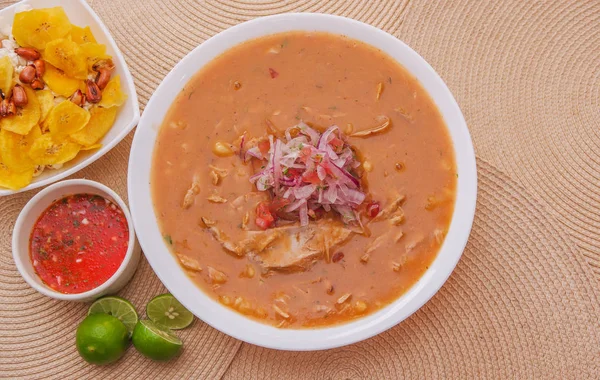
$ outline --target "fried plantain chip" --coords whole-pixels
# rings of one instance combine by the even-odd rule
[[[39,102],[41,111],[40,122],[43,122],[46,118],[53,107],[55,106],[54,101],[54,97],[50,90],[39,90],[41,91],[36,91],[36,95]]]
[[[29,152],[30,157],[37,165],[55,165],[64,163],[69,161],[76,157],[82,147],[80,145],[69,140],[55,136],[48,133],[42,135],[35,140]]]
[[[56,68],[62,70],[67,76],[78,79],[87,79],[87,69],[86,56],[78,44],[67,39],[58,39],[47,43],[43,55],[45,60]]]
[[[76,105],[72,101],[66,100],[52,108],[45,123],[52,134],[60,137],[64,137],[77,132],[84,128],[90,119],[90,113],[86,110]]]
[[[102,147],[102,144],[93,144],[93,145],[81,148],[81,151],[85,151],[94,150]]]
[[[4,163],[11,171],[20,172],[30,170],[36,166],[32,159],[29,157],[28,153],[35,139],[41,136],[40,127],[36,126],[26,135],[22,135],[11,132],[7,130],[0,130],[0,155]]]
[[[43,50],[50,41],[65,37],[70,31],[72,26],[67,16],[62,7],[53,7],[55,8],[34,9],[27,11],[16,13],[13,20],[12,34],[19,45],[25,47],[33,47],[37,49]]]
[[[73,25],[70,32],[71,40],[78,44],[82,44],[90,42],[94,43],[97,42],[89,26],[83,28],[78,26]]]
[[[120,79],[119,75],[115,75],[108,83],[102,92],[102,98],[98,105],[102,107],[108,108],[116,106],[120,106],[124,103],[127,98],[127,95],[121,91]]]
[[[114,123],[118,109],[115,107],[107,108],[95,107],[90,110],[91,117],[87,125],[83,129],[76,133],[70,134],[70,139],[85,147],[89,147],[97,143],[110,129]]]
[[[111,56],[106,54],[106,46],[101,44],[95,43],[85,43],[80,46],[82,53],[85,58],[88,70],[92,70],[95,63],[101,60],[113,58]]]
[[[62,71],[47,63],[45,72],[43,76],[44,81],[52,91],[64,97],[69,97],[77,90],[81,88],[85,89],[83,81],[68,76]]]
[[[14,68],[10,59],[8,56],[3,56],[5,57],[0,58],[0,90],[6,95],[4,96],[9,96],[14,82],[13,77],[14,72]]]
[[[37,125],[40,120],[41,112],[40,105],[34,90],[23,85],[23,88],[27,94],[28,102],[26,106],[17,108],[17,114],[9,116],[0,119],[0,128],[22,135],[27,135],[35,125]]]
[[[23,188],[31,183],[34,171],[34,168],[29,169],[21,172],[15,172],[9,169],[4,163],[0,161],[0,187],[7,188],[13,190],[17,190]]]

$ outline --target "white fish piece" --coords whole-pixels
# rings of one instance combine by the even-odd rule
[[[333,247],[339,245],[348,240],[353,232],[345,227],[342,223],[327,220],[323,220],[316,223],[312,223],[307,226],[303,227],[296,225],[274,228],[274,233],[278,232],[280,236],[274,240],[258,254],[254,254],[253,258],[257,261],[265,268],[270,270],[287,271],[302,271],[306,270],[316,261],[325,257]]]

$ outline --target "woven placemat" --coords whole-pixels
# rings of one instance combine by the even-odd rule
[[[600,2],[557,1],[545,2],[456,0],[440,2],[416,1],[293,1],[97,0],[89,2],[108,26],[127,59],[136,82],[142,110],[157,85],[175,63],[197,45],[227,27],[258,16],[291,11],[327,12],[346,16],[377,26],[406,41],[429,61],[447,82],[462,108],[472,134],[479,159],[480,197],[471,239],[457,269],[439,293],[417,313],[397,327],[366,342],[336,350],[314,353],[288,353],[257,348],[229,338],[199,321],[181,333],[186,345],[182,357],[168,363],[152,363],[130,349],[123,360],[103,368],[87,365],[77,355],[74,345],[74,327],[83,317],[87,306],[50,300],[28,287],[15,269],[10,250],[10,236],[17,214],[34,192],[0,199],[0,378],[220,378],[399,378],[596,378],[600,370],[600,132]],[[126,173],[131,135],[106,156],[75,176],[101,181],[126,198]],[[131,283],[121,293],[141,309],[149,299],[165,290],[144,259]],[[13,3],[0,0],[0,7]]]

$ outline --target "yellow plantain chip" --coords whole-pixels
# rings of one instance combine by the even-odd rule
[[[41,136],[40,127],[36,126],[26,135],[22,135],[11,132],[7,130],[0,130],[0,155],[4,163],[11,171],[18,172],[26,171],[36,166],[32,159],[28,155],[30,149],[34,141]]]
[[[62,137],[72,134],[79,131],[84,128],[90,119],[90,113],[86,110],[76,105],[68,100],[66,100],[52,108],[45,123],[48,127],[51,134]]]
[[[41,91],[36,91],[36,95],[40,104],[41,114],[40,121],[43,122],[48,115],[51,109],[55,106],[54,101],[54,96],[50,90],[39,90]]]
[[[0,187],[7,188],[13,190],[17,190],[22,188],[30,184],[32,180],[34,170],[33,168],[20,172],[15,172],[9,169],[4,163],[0,161]]]
[[[72,25],[72,28],[70,34],[72,41],[78,44],[82,44],[90,42],[95,43],[96,40],[89,26],[83,28],[78,26]]]
[[[102,92],[102,98],[98,105],[102,107],[108,108],[116,106],[120,106],[124,103],[128,96],[122,92],[121,89],[120,79],[119,75],[115,75],[108,83],[105,88]]]
[[[113,58],[111,56],[106,54],[106,46],[101,44],[95,43],[85,43],[80,46],[82,53],[85,58],[88,70],[92,70],[94,64],[101,60]]]
[[[67,16],[62,7],[54,7],[56,8],[35,9],[27,11],[16,13],[13,20],[12,34],[19,45],[25,47],[33,47],[37,49],[43,50],[50,41],[68,36],[72,26]]]
[[[102,147],[102,144],[93,144],[93,145],[81,148],[81,151],[85,151],[94,150]]]
[[[13,80],[14,68],[10,59],[8,56],[3,56],[5,57],[0,58],[0,89],[5,96],[9,96],[13,85]]]
[[[87,125],[83,129],[76,133],[70,134],[70,139],[85,147],[90,147],[97,143],[110,129],[114,123],[117,112],[117,107],[107,108],[95,107],[90,110],[91,117]]]
[[[76,157],[80,150],[81,146],[66,139],[62,139],[56,136],[49,134],[43,134],[35,140],[29,152],[30,157],[37,165],[55,165],[64,163],[69,161]]]
[[[18,107],[15,115],[8,116],[0,119],[0,128],[22,135],[27,135],[35,125],[37,125],[40,120],[41,112],[40,105],[34,90],[27,86],[23,86],[28,99],[27,105],[23,107]]]
[[[70,77],[81,79],[87,79],[87,65],[86,56],[78,44],[67,39],[58,39],[47,43],[43,56],[44,60],[45,60],[56,68],[61,70]]]
[[[43,76],[43,80],[48,86],[51,90],[60,95],[64,97],[70,97],[74,92],[82,87],[85,89],[84,84],[82,80],[75,79],[68,76],[62,71],[47,63],[45,72]]]

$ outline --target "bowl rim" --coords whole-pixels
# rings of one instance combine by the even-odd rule
[[[109,152],[129,134],[139,122],[140,116],[139,102],[132,75],[122,53],[107,27],[100,18],[85,0],[70,0],[80,4],[88,13],[102,32],[106,38],[106,44],[111,46],[114,51],[114,56],[122,65],[123,74],[121,79],[122,83],[126,83],[127,89],[129,93],[127,93],[128,98],[122,107],[129,106],[133,109],[133,117],[121,132],[95,152],[76,164],[47,178],[37,181],[33,180],[29,185],[17,190],[13,190],[0,188],[0,197],[7,196],[31,190],[51,184],[63,179],[85,168]],[[28,3],[28,0],[22,0],[1,10],[0,13],[8,12]],[[68,8],[70,2],[66,2],[60,6],[64,8]]]
[[[18,271],[28,284],[37,291],[49,297],[65,301],[83,301],[95,298],[100,295],[117,281],[124,273],[128,265],[133,258],[136,247],[136,236],[132,217],[123,199],[114,191],[102,183],[85,179],[73,179],[57,182],[45,188],[30,199],[21,211],[15,223],[12,235],[12,254]],[[24,223],[32,217],[37,221],[40,215],[30,215],[33,208],[50,194],[60,188],[60,195],[52,200],[52,203],[66,196],[75,194],[70,188],[83,185],[91,187],[110,197],[122,210],[127,220],[129,231],[129,242],[127,251],[124,258],[116,272],[102,284],[88,291],[75,294],[67,294],[61,293],[41,284],[32,277],[25,267],[34,268],[29,258],[29,246],[23,248],[20,243],[20,238],[24,232],[30,235],[30,231],[24,231]]]
[[[187,308],[202,320],[218,330],[245,342],[268,348],[298,351],[328,349],[343,346],[367,339],[396,325],[414,313],[433,297],[449,277],[461,257],[469,237],[474,218],[477,194],[477,181],[476,160],[471,137],[461,110],[446,84],[425,59],[399,39],[373,26],[344,17],[317,13],[287,13],[262,17],[236,25],[217,34],[194,49],[179,62],[163,80],[150,99],[135,134],[130,155],[128,178],[128,187],[131,209],[139,240],[148,261],[159,278],[171,293]],[[136,157],[139,151],[154,153],[155,136],[150,148],[142,146],[143,140],[161,125],[166,112],[161,110],[159,103],[165,101],[164,92],[170,96],[172,91],[169,87],[175,87],[180,90],[191,77],[207,63],[200,64],[194,73],[187,73],[184,67],[194,65],[194,60],[203,59],[202,53],[217,49],[220,53],[211,56],[209,61],[241,42],[232,43],[227,41],[242,38],[242,42],[270,34],[294,30],[321,31],[344,35],[343,31],[330,31],[339,27],[361,31],[361,37],[354,35],[348,36],[372,45],[368,40],[385,40],[397,49],[410,56],[407,60],[412,60],[427,73],[419,76],[402,61],[395,59],[410,72],[425,86],[422,79],[425,75],[441,93],[436,95],[427,90],[433,101],[440,108],[439,100],[443,100],[450,111],[441,112],[451,133],[460,176],[457,181],[457,197],[449,231],[445,241],[432,265],[408,291],[386,307],[362,318],[343,324],[314,329],[278,329],[247,318],[227,308],[194,286],[198,291],[186,289],[187,284],[191,283],[165,244],[150,235],[159,229],[151,199],[151,189],[146,177],[144,165],[151,169],[151,164]],[[186,280],[173,277],[168,269],[174,261]],[[247,36],[243,32],[257,28],[274,31]],[[286,25],[305,22],[315,27],[311,28],[293,27]],[[445,266],[432,270],[441,259],[442,253],[448,255],[444,259]],[[452,132],[450,124],[456,124],[456,136]],[[458,156],[460,152],[464,162],[459,167]],[[165,253],[171,258],[167,259],[157,257]],[[452,234],[453,245],[447,249],[449,241]],[[143,193],[148,192],[149,202],[141,200],[147,196]],[[453,116],[453,121],[447,120],[445,116]],[[461,144],[459,152],[456,145],[458,140]],[[225,48],[213,48],[220,43]],[[168,101],[167,112],[172,102]],[[158,238],[162,240],[159,230]],[[383,52],[390,55],[389,50]]]

